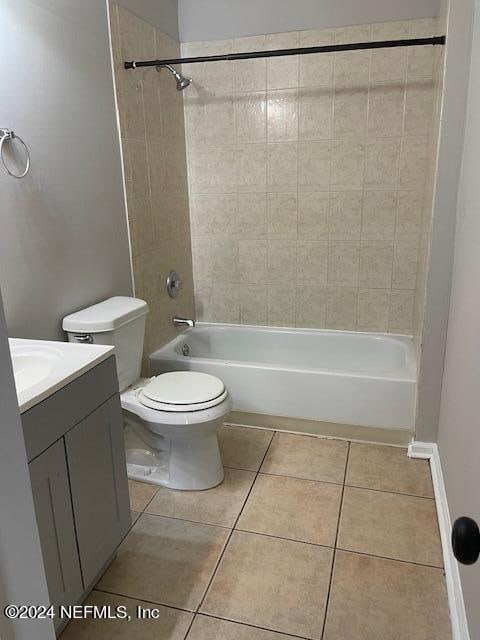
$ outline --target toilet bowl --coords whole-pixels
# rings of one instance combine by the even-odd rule
[[[222,482],[224,475],[217,439],[217,430],[231,409],[231,399],[222,381],[212,375],[189,371],[165,373],[148,379],[140,378],[146,315],[149,307],[143,300],[126,297],[114,297],[63,318],[63,328],[72,342],[114,345],[122,408],[124,415],[127,473],[130,478],[179,490],[201,490],[210,488]]]
[[[181,490],[204,490],[220,484],[225,476],[218,445],[217,432],[231,408],[231,399],[223,384],[219,379],[207,374],[192,372],[171,372],[149,379],[141,379],[120,395],[125,418],[125,439],[128,476],[133,479]]]

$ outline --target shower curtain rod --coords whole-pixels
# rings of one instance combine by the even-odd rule
[[[125,69],[132,69],[151,66],[155,67],[165,65],[175,65],[187,63],[194,63],[239,60],[297,55],[346,51],[400,47],[418,46],[427,45],[444,45],[446,41],[446,35],[432,37],[397,40],[328,45],[307,47],[238,53],[219,55],[167,59],[163,60],[129,61],[124,63]]]

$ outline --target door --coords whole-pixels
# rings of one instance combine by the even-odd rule
[[[123,433],[123,422],[118,394],[106,402],[66,434],[65,438],[72,499],[83,578],[86,589],[93,584],[130,527],[131,521]]]
[[[62,438],[30,463],[29,468],[35,509],[50,599],[52,605],[69,605],[76,604],[82,595],[83,587],[76,541],[64,444]]]

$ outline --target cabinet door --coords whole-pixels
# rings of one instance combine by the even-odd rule
[[[123,433],[123,424],[119,396],[115,395],[67,433],[65,438],[72,499],[80,558],[85,588],[91,585],[114,552],[128,530],[131,522]]]
[[[29,466],[35,510],[50,599],[52,605],[67,605],[76,604],[82,595],[83,588],[75,534],[64,443],[62,438],[32,461]]]

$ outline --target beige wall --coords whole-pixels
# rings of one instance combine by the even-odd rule
[[[411,333],[420,331],[414,324],[414,305],[419,251],[429,162],[429,137],[433,103],[434,47],[314,55],[275,59],[190,65],[188,72],[195,81],[184,95],[186,120],[196,305],[198,319],[209,321]],[[428,35],[436,33],[436,20],[419,20],[315,31],[306,31],[182,45],[183,55],[194,55]]]
[[[122,7],[112,4],[111,9],[111,26],[117,97],[121,132],[135,290],[135,295],[149,302],[145,347],[146,354],[172,339],[178,331],[172,325],[173,315],[193,317],[194,312],[188,196],[182,95],[176,91],[175,81],[167,71],[157,73],[155,69],[132,71],[123,69],[123,60],[176,57],[180,54],[180,46],[176,41]],[[168,297],[165,284],[168,273],[172,269],[177,271],[184,283],[184,288],[175,300]]]

